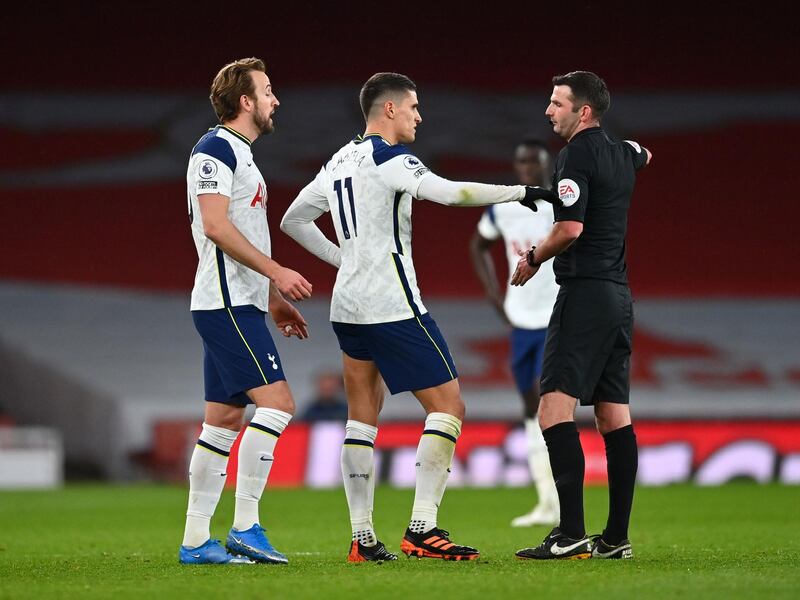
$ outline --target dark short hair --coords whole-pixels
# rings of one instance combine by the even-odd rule
[[[416,91],[416,84],[408,77],[399,73],[385,72],[373,74],[362,87],[359,97],[361,108],[365,119],[368,119],[371,110],[377,99],[388,92],[395,92]]]
[[[237,117],[240,111],[240,99],[243,94],[255,98],[255,84],[251,75],[252,71],[266,71],[264,62],[258,58],[252,57],[237,60],[222,67],[212,82],[210,100],[220,123],[230,121]]]
[[[574,71],[563,75],[558,75],[552,78],[553,86],[564,85],[571,87],[576,112],[581,105],[589,105],[592,109],[594,116],[599,120],[610,106],[610,93],[603,79],[591,72],[585,71]]]

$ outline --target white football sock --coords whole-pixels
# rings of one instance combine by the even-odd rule
[[[226,481],[226,469],[230,450],[239,432],[209,425],[204,423],[197,444],[194,449],[189,466],[189,498],[184,536],[182,544],[189,548],[196,548],[210,539],[210,520],[214,513]]]
[[[353,538],[365,546],[374,546],[377,542],[372,520],[375,481],[374,474],[373,448],[378,429],[374,426],[349,419],[346,424],[345,438],[341,454],[341,467],[344,486],[349,509]]]
[[[537,491],[539,505],[543,505],[557,513],[559,508],[558,496],[551,468],[546,444],[539,425],[538,418],[525,419],[525,428],[528,451],[528,460],[533,482]]]
[[[416,485],[415,496],[409,528],[416,533],[424,533],[437,526],[438,509],[446,486],[456,442],[460,434],[462,422],[451,414],[434,412],[427,415],[423,432],[418,447],[416,457]]]
[[[292,418],[291,414],[275,409],[262,407],[257,409],[243,436],[239,447],[235,510],[233,528],[238,531],[250,529],[254,524],[259,523],[259,502],[267,481],[274,459],[274,450],[279,437]]]

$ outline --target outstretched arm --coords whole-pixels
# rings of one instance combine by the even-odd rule
[[[445,179],[430,172],[420,183],[417,192],[417,198],[429,200],[442,204],[453,206],[481,206],[499,203],[522,200],[525,196],[525,186],[517,185],[512,186],[487,184],[471,182],[457,182]]]

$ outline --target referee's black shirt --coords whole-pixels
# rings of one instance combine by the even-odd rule
[[[554,270],[558,284],[570,279],[581,278],[604,279],[627,285],[627,272],[625,260],[625,238],[627,227],[627,216],[634,187],[636,171],[647,163],[646,151],[635,142],[627,141],[619,142],[612,140],[599,126],[579,131],[558,154],[552,188],[557,190],[564,206],[555,210],[555,221],[578,221],[584,224],[582,233],[570,247],[555,258]]]

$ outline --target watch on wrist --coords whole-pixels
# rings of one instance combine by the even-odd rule
[[[527,264],[532,268],[536,268],[541,264],[535,260],[535,254],[536,246],[532,246],[530,250],[527,252],[526,257]]]

